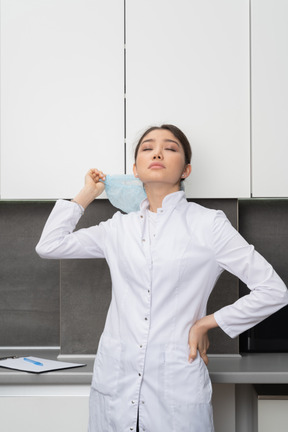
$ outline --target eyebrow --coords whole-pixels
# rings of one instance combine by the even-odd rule
[[[170,139],[164,139],[164,142],[169,142],[174,143],[179,147],[180,147],[179,143],[174,140]],[[155,139],[150,138],[150,139],[143,140],[141,143],[141,145],[148,142],[155,142]]]

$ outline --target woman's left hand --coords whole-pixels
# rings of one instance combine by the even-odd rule
[[[208,332],[211,328],[217,327],[218,325],[213,315],[209,315],[202,318],[195,323],[191,328],[189,332],[189,336],[188,341],[190,349],[188,361],[191,362],[195,359],[197,355],[197,350],[199,353],[206,365],[208,364],[208,359],[207,352],[209,347],[209,343]]]

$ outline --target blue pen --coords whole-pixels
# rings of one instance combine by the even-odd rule
[[[23,358],[23,360],[31,363],[37,366],[43,366],[43,363],[33,360],[29,358],[25,358],[27,357]]]

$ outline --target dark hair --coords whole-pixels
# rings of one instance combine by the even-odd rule
[[[139,148],[142,141],[145,137],[148,134],[154,130],[160,130],[162,129],[170,131],[181,144],[184,151],[185,161],[185,165],[190,164],[192,156],[192,152],[191,147],[189,141],[186,136],[179,128],[174,125],[168,124],[164,124],[160,126],[153,126],[148,129],[144,132],[139,140],[137,145],[135,149],[134,157],[136,163],[136,160]]]

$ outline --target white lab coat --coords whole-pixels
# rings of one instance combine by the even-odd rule
[[[206,366],[199,355],[192,364],[188,363],[188,332],[194,322],[205,315],[207,300],[220,274],[225,269],[242,279],[251,290],[250,294],[234,303],[215,312],[215,318],[220,327],[231,337],[236,336],[287,304],[288,298],[286,287],[270,265],[235,230],[222,212],[208,209],[186,200],[183,191],[166,196],[162,208],[157,211],[156,238],[150,246],[147,218],[148,200],[143,201],[140,211],[124,215],[118,212],[109,220],[99,225],[73,232],[81,214],[78,204],[61,200],[57,202],[47,222],[37,248],[39,255],[45,258],[106,258],[111,271],[112,285],[112,298],[96,358],[91,389],[89,432],[121,432],[136,431],[137,411],[139,411],[139,432],[210,432],[214,431],[211,403],[211,384]]]

